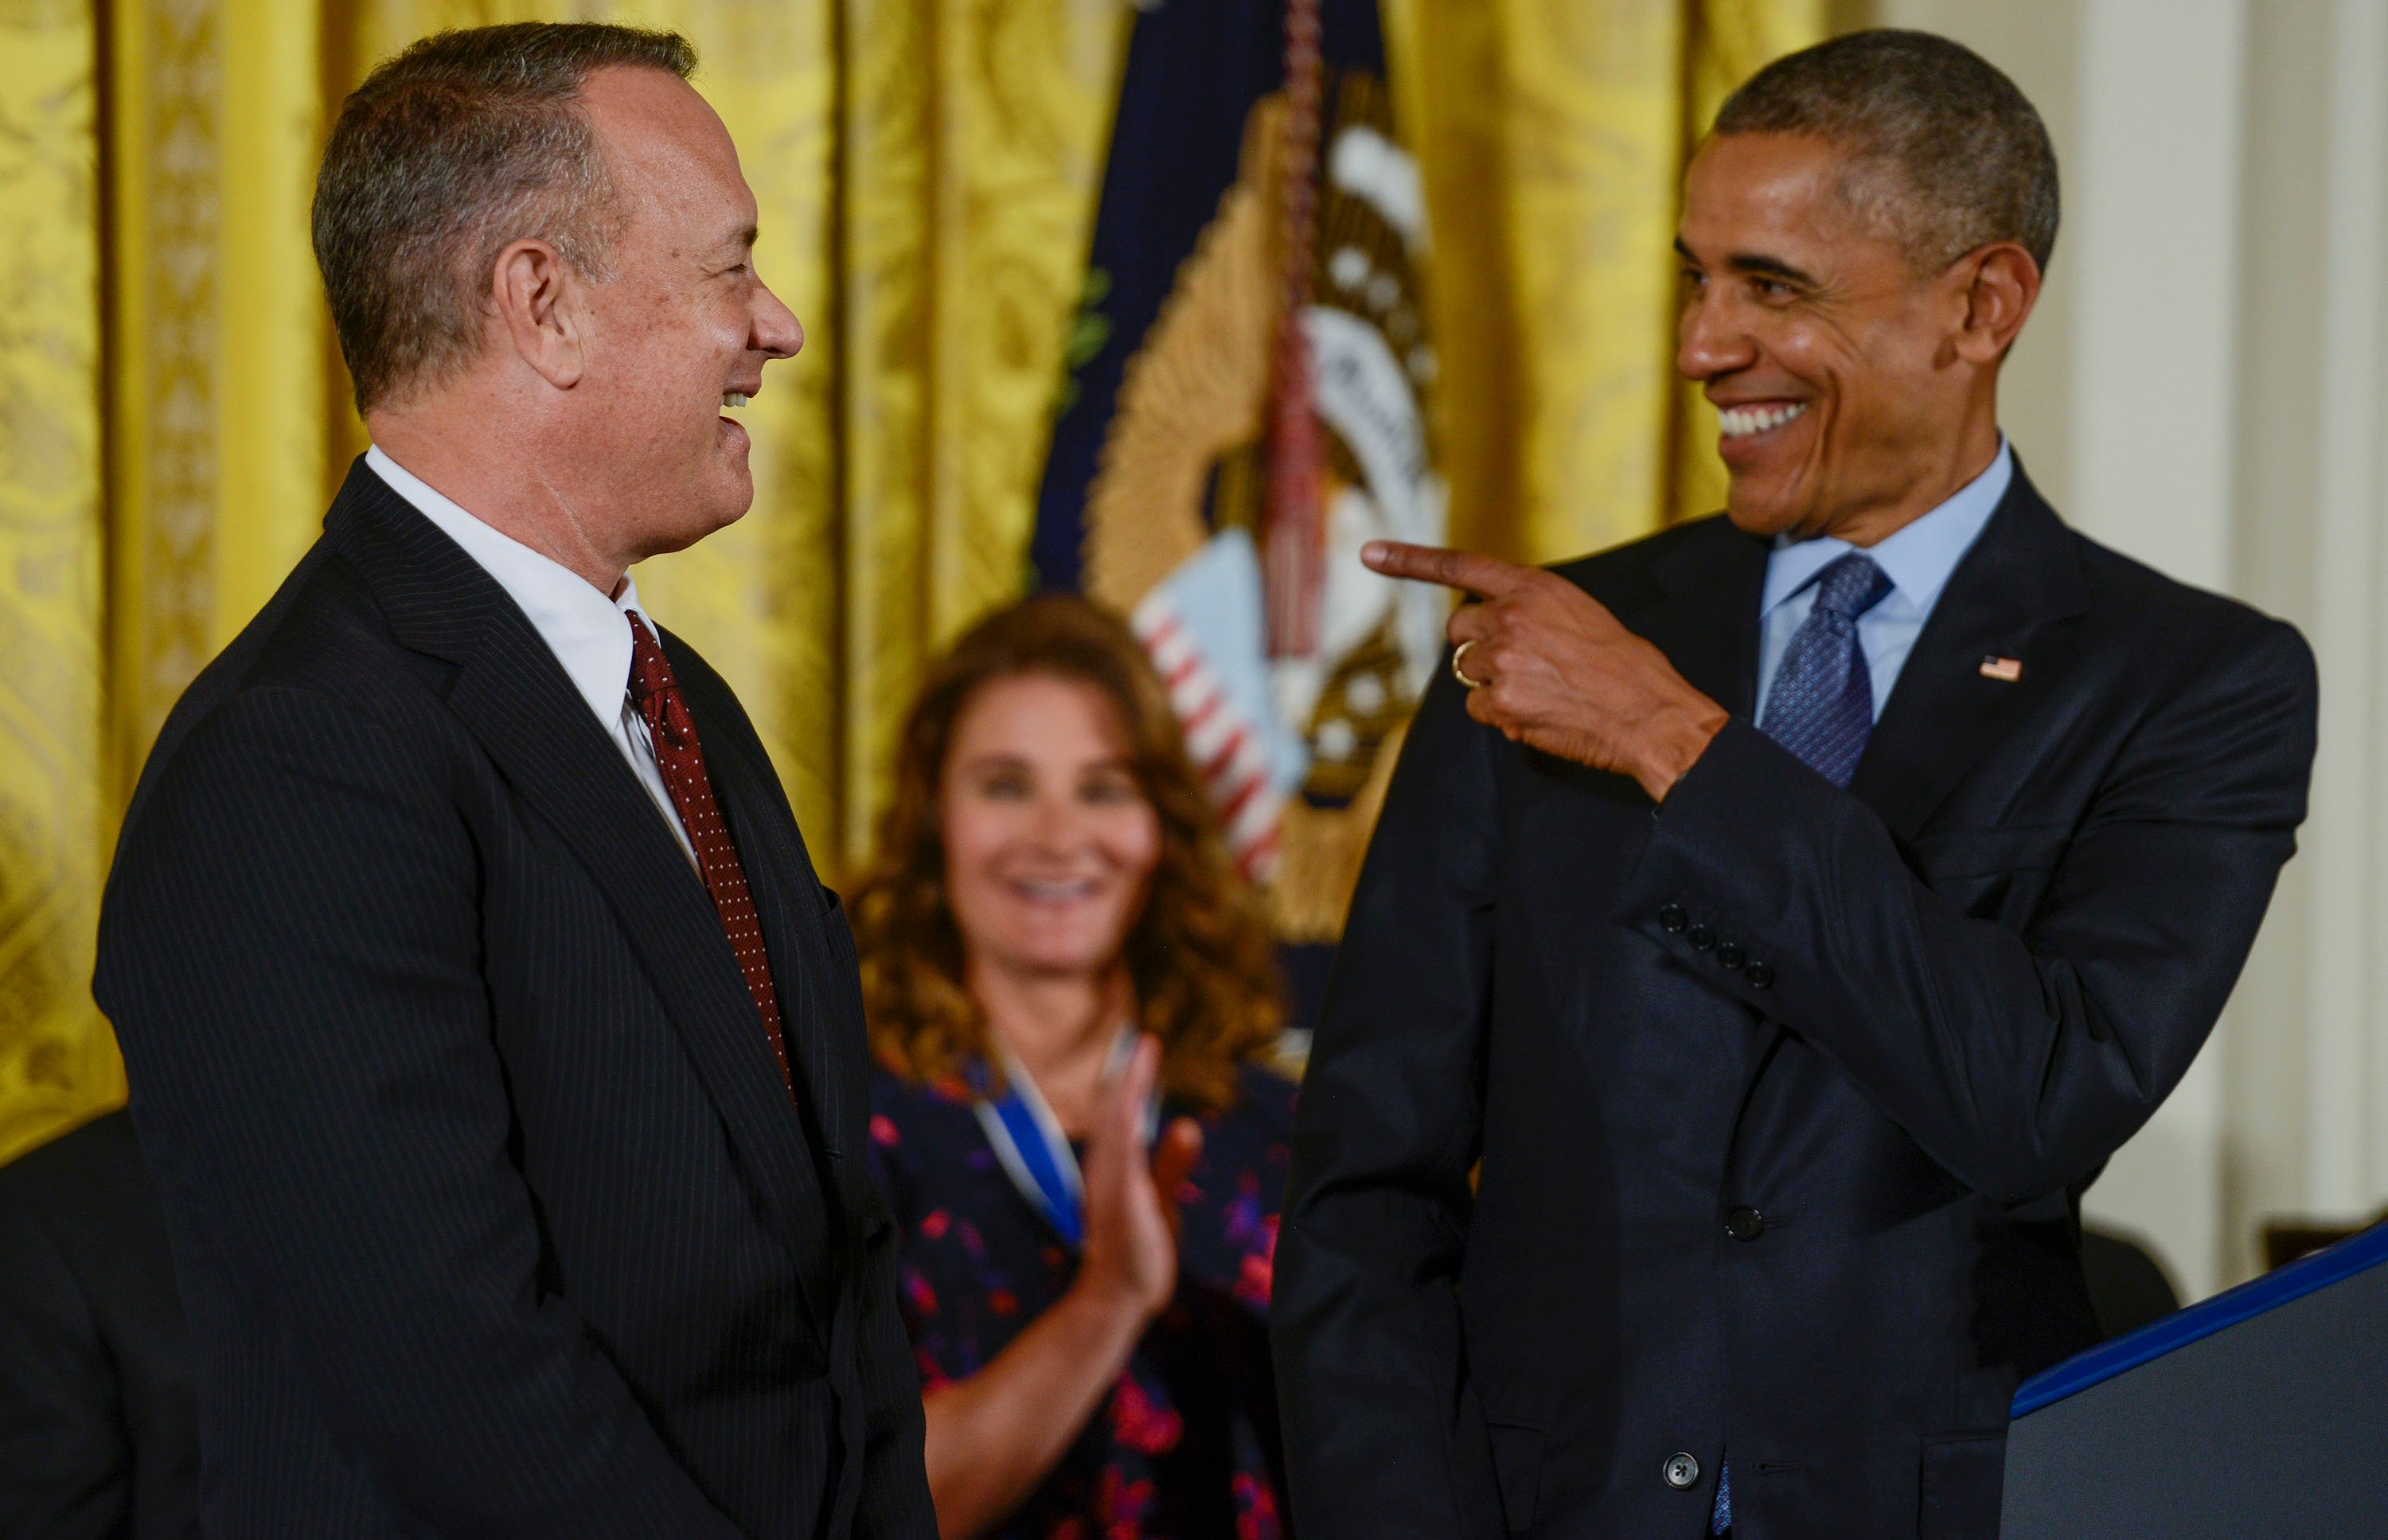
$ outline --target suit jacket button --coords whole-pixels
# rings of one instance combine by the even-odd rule
[[[1745,1243],[1754,1241],[1761,1236],[1765,1229],[1765,1219],[1761,1211],[1752,1206],[1742,1205],[1733,1208],[1727,1216],[1726,1224],[1727,1232],[1734,1240]]]
[[[1743,977],[1752,989],[1761,991],[1770,989],[1776,977],[1772,967],[1760,961],[1751,960],[1743,968]]]
[[[1694,950],[1704,953],[1713,950],[1717,944],[1717,935],[1710,927],[1704,925],[1694,925],[1687,929],[1686,940]]]
[[[1716,960],[1721,967],[1731,970],[1739,970],[1746,961],[1746,953],[1738,944],[1726,941],[1719,945],[1715,953]]]
[[[1679,934],[1685,930],[1690,923],[1687,912],[1679,904],[1670,903],[1661,907],[1658,914],[1658,920],[1662,930],[1669,934]]]
[[[1662,1468],[1663,1479],[1669,1486],[1677,1490],[1687,1490],[1697,1483],[1701,1467],[1696,1458],[1687,1452],[1678,1452],[1668,1458]]]

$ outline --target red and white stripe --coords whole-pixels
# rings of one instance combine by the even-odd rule
[[[1171,601],[1157,589],[1137,605],[1130,623],[1160,675],[1184,732],[1188,751],[1219,813],[1226,838],[1246,877],[1263,883],[1274,874],[1280,846],[1283,797],[1271,783],[1268,752],[1262,733],[1235,708]]]

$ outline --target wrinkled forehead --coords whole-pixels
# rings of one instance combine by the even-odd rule
[[[1687,171],[1678,243],[1699,261],[1724,261],[1739,252],[1762,249],[1805,266],[1889,258],[1908,263],[1911,233],[1903,217],[1911,200],[1894,165],[1812,133],[1712,134],[1701,144]]]

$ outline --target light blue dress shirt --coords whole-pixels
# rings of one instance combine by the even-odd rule
[[[1878,720],[1899,673],[1946,584],[1995,511],[2013,479],[2012,448],[2001,436],[1999,451],[1986,470],[1937,507],[1864,551],[1894,583],[1892,590],[1857,620],[1858,635],[1870,672],[1874,716]],[[1817,578],[1825,567],[1856,546],[1826,536],[1798,542],[1779,542],[1770,556],[1761,600],[1761,637],[1755,719],[1760,722],[1776,675],[1793,637],[1813,608]]]

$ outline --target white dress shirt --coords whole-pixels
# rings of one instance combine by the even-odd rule
[[[2000,448],[1988,469],[1937,507],[1864,551],[1892,581],[1892,590],[1857,620],[1858,636],[1870,671],[1874,717],[1878,720],[1898,676],[1942,590],[2005,495],[2013,476],[2013,452],[2001,435]],[[1761,642],[1755,720],[1761,724],[1773,680],[1796,632],[1813,609],[1816,581],[1824,568],[1857,546],[1828,536],[1795,542],[1779,539],[1770,557],[1761,600]]]
[[[491,527],[400,466],[375,445],[368,449],[365,462],[385,483],[453,540],[507,592],[527,618],[638,777],[692,865],[697,859],[665,785],[652,740],[628,689],[633,645],[627,616],[635,612],[644,618],[634,582],[626,574],[618,593],[611,599],[570,569]]]

